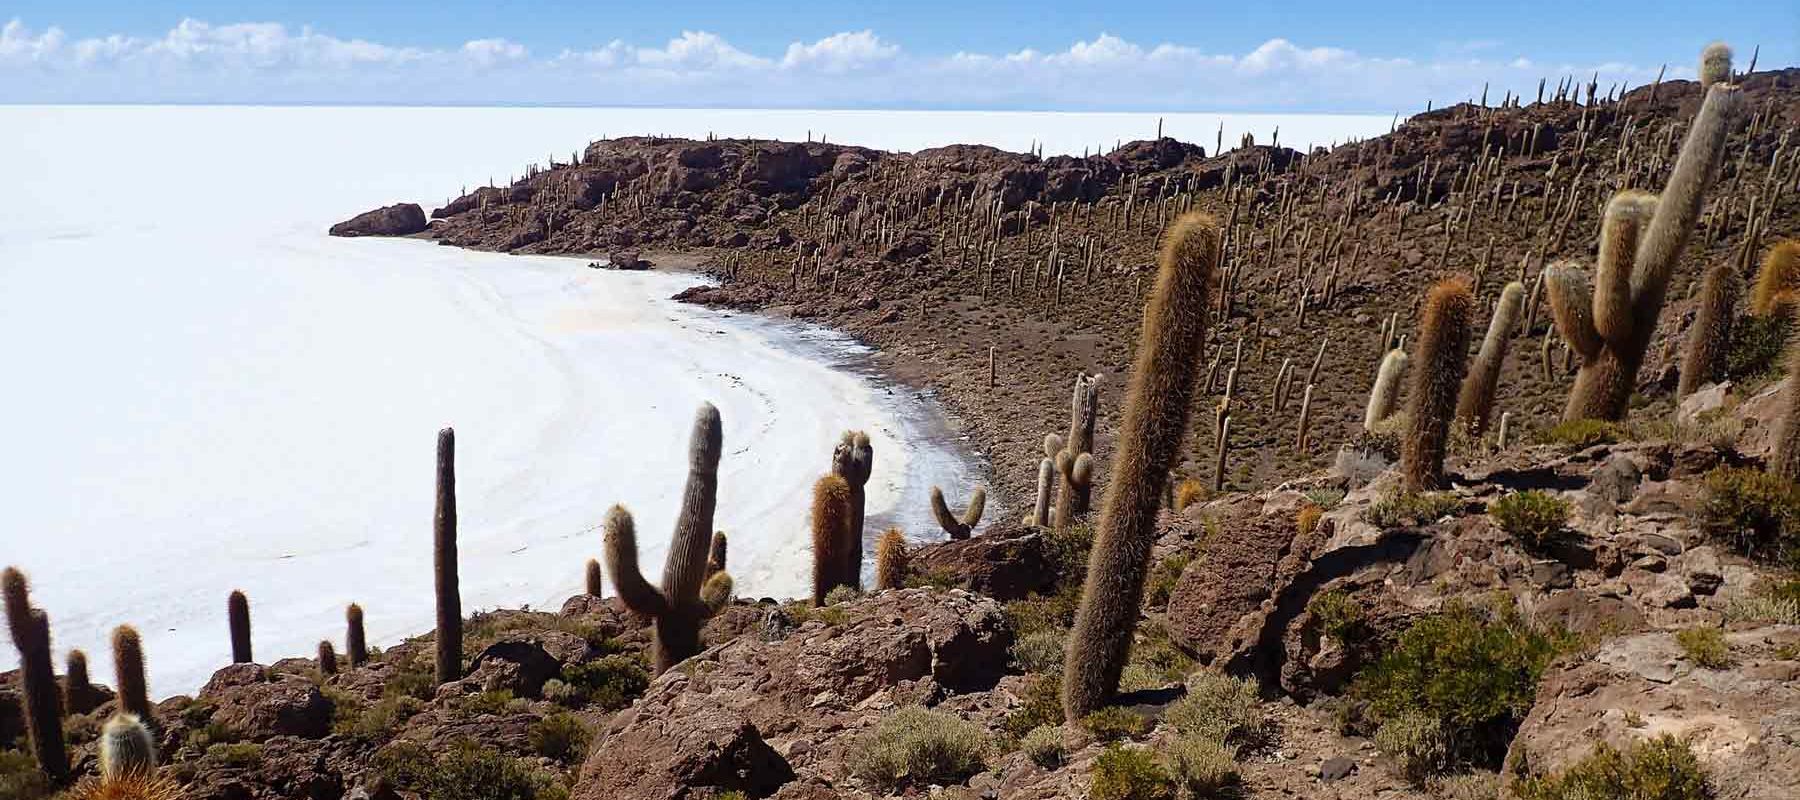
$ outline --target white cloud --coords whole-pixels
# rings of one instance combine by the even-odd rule
[[[792,42],[777,56],[750,53],[711,31],[687,31],[657,47],[618,41],[543,57],[514,41],[484,37],[450,49],[421,48],[333,36],[271,23],[214,24],[189,18],[156,39],[116,35],[72,40],[55,26],[38,32],[16,19],[0,27],[0,102],[316,102],[673,104],[696,106],[769,106],[1371,111],[1422,108],[1428,98],[1440,105],[1476,96],[1489,83],[1490,95],[1534,89],[1538,79],[1599,72],[1602,87],[1616,81],[1639,85],[1654,78],[1655,68],[1616,63],[1594,65],[1552,64],[1489,42],[1444,48],[1412,58],[1372,56],[1337,47],[1272,39],[1245,53],[1211,53],[1179,42],[1139,43],[1105,32],[1059,49],[1024,48],[1010,52],[961,52],[945,56],[914,54],[868,30],[842,32],[809,42]],[[1671,68],[1669,78],[1686,77],[1691,71]]]

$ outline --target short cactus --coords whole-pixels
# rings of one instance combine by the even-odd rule
[[[457,513],[455,489],[455,438],[453,428],[440,429],[437,441],[436,488],[434,523],[434,566],[437,628],[435,640],[435,680],[440,685],[462,679],[462,624],[457,547]]]
[[[1392,415],[1398,400],[1401,376],[1407,363],[1407,357],[1403,351],[1397,348],[1389,351],[1383,358],[1378,367],[1376,381],[1371,391],[1365,413],[1364,430],[1374,431],[1381,422]]]
[[[961,517],[954,515],[949,508],[940,489],[934,485],[930,492],[932,513],[941,528],[954,540],[968,538],[980,520],[985,510],[985,487],[977,487],[971,497],[969,503]]]
[[[860,591],[864,523],[866,499],[865,489],[872,472],[872,447],[869,437],[862,431],[846,432],[832,454],[832,472],[845,479],[849,489],[850,516],[848,522],[849,533],[839,554],[842,561],[839,571],[845,584]]]
[[[95,689],[91,683],[86,655],[81,649],[71,649],[66,656],[66,670],[63,689],[64,695],[64,707],[74,713],[91,708],[90,699],[95,695]]]
[[[711,614],[716,614],[730,604],[734,596],[734,580],[729,573],[721,570],[713,573],[703,581],[700,591],[700,601]]]
[[[1709,269],[1704,279],[1695,319],[1687,334],[1676,397],[1685,397],[1695,392],[1703,385],[1714,380],[1723,372],[1730,344],[1737,293],[1737,278],[1735,269],[1728,263],[1720,263]]]
[[[604,593],[604,582],[602,569],[598,560],[590,558],[586,562],[584,568],[584,586],[585,594],[595,597],[601,597]]]
[[[1055,484],[1054,477],[1056,471],[1054,461],[1050,458],[1045,458],[1040,461],[1038,476],[1036,497],[1033,514],[1025,521],[1026,526],[1039,527],[1050,527],[1051,519],[1051,500]]]
[[[708,578],[727,569],[728,543],[727,535],[722,531],[715,531],[712,537],[709,549],[707,563],[707,574]]]
[[[228,597],[228,625],[233,663],[252,663],[253,658],[250,615],[247,597],[241,590],[233,590]]]
[[[333,644],[328,640],[320,640],[317,649],[317,660],[320,672],[325,676],[337,675],[338,670],[338,658]]]
[[[1092,453],[1099,395],[1099,374],[1090,376],[1077,373],[1072,391],[1070,426],[1062,449],[1069,453],[1070,464],[1073,468],[1081,457]],[[1091,463],[1087,477],[1083,477],[1074,470],[1060,471],[1061,481],[1059,491],[1070,495],[1066,500],[1059,496],[1057,503],[1059,509],[1066,507],[1070,519],[1076,514],[1086,513],[1090,507],[1091,487]],[[1053,460],[1056,455],[1048,454]]]
[[[140,635],[131,625],[119,625],[112,633],[111,641],[120,710],[147,721],[152,719],[152,708],[148,698],[145,662]]]
[[[1505,286],[1496,305],[1489,327],[1467,377],[1462,384],[1455,411],[1455,419],[1472,435],[1479,436],[1484,433],[1491,417],[1496,392],[1509,343],[1519,320],[1524,297],[1524,284],[1514,281]]]
[[[100,774],[102,782],[114,782],[135,774],[147,774],[156,770],[157,754],[154,739],[148,727],[136,714],[114,714],[103,727],[99,744]]]
[[[697,412],[689,444],[689,470],[681,507],[667,556],[661,590],[644,580],[638,564],[634,522],[625,507],[614,505],[605,521],[605,552],[607,567],[622,600],[631,611],[654,619],[653,662],[659,674],[699,651],[699,630],[707,611],[700,597],[717,496],[718,463],[722,454],[722,424],[716,407],[706,402]]]
[[[346,610],[346,653],[349,665],[353,669],[361,666],[368,661],[368,654],[364,627],[363,610],[357,603],[351,603]]]
[[[1800,338],[1789,346],[1787,356],[1788,385],[1783,391],[1781,413],[1777,420],[1772,452],[1767,464],[1767,471],[1791,481],[1800,481]]]
[[[23,696],[23,710],[32,753],[40,768],[55,786],[67,784],[70,771],[62,730],[62,703],[54,672],[48,619],[42,610],[31,607],[28,580],[18,569],[8,567],[0,575],[0,591],[3,595],[6,620],[20,659],[20,686]]]
[[[1449,432],[1458,392],[1467,369],[1467,352],[1474,301],[1471,284],[1463,278],[1451,278],[1439,282],[1428,291],[1421,319],[1417,343],[1418,365],[1414,371],[1408,401],[1409,426],[1402,450],[1402,473],[1405,490],[1415,492],[1440,488],[1444,484],[1443,462],[1448,449]]]
[[[833,588],[849,584],[843,572],[845,562],[842,552],[851,533],[851,490],[847,481],[839,475],[831,474],[822,477],[815,483],[811,516],[811,526],[814,556],[813,585],[813,600],[816,605],[824,605],[826,596]]]
[[[1778,243],[1769,249],[1765,255],[1758,272],[1751,300],[1751,313],[1758,316],[1766,316],[1779,313],[1791,314],[1795,304],[1800,301],[1800,240],[1789,239]]]
[[[880,590],[904,588],[908,564],[907,544],[904,536],[898,528],[889,528],[878,541],[876,550],[875,571],[876,588]]]
[[[1171,223],[1163,240],[1156,283],[1146,305],[1118,439],[1118,446],[1091,550],[1081,602],[1068,639],[1062,695],[1066,718],[1073,723],[1105,704],[1116,691],[1134,635],[1155,534],[1155,522],[1173,460],[1181,450],[1205,340],[1209,292],[1219,257],[1221,230],[1218,222],[1201,212],[1190,212]]]

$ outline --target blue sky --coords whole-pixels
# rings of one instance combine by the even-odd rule
[[[1139,1],[1127,4],[1067,0],[810,4],[735,2],[522,2],[515,0],[412,2],[136,1],[12,0],[0,6],[0,102],[210,102],[896,107],[1175,110],[1393,111],[1478,95],[1482,83],[1529,91],[1540,77],[1600,71],[1602,82],[1646,83],[1665,62],[1672,77],[1688,75],[1700,46],[1719,38],[1738,48],[1740,68],[1760,43],[1760,66],[1790,66],[1800,57],[1800,2],[1719,0],[1708,3],[1514,0],[1504,3],[1291,0],[1280,5]]]

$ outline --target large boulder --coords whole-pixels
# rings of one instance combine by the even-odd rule
[[[932,543],[919,548],[912,560],[912,570],[930,576],[947,578],[958,588],[1004,601],[1019,599],[1029,594],[1048,591],[1056,580],[1056,566],[1044,536],[1038,529],[1020,527],[1016,523],[1002,520],[991,524],[983,534],[966,539]]]
[[[419,205],[412,203],[401,203],[364,212],[346,221],[333,225],[329,230],[329,235],[344,237],[373,236],[405,236],[425,231],[428,225],[425,214]]]
[[[305,738],[322,738],[330,732],[333,710],[332,704],[310,680],[292,675],[276,675],[257,664],[234,664],[216,672],[200,692],[199,699],[216,704],[212,719],[247,740],[256,741],[283,735]]]

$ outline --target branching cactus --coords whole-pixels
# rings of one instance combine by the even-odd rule
[[[954,515],[948,506],[940,489],[934,485],[930,493],[932,512],[934,517],[940,526],[953,540],[968,538],[984,513],[986,496],[985,487],[977,487],[971,497],[969,503],[961,517]]]
[[[457,527],[457,511],[455,489],[455,440],[453,428],[440,429],[437,442],[436,491],[434,522],[434,567],[437,627],[435,642],[435,680],[440,685],[462,678],[462,622],[458,568]]]
[[[112,633],[111,641],[113,652],[115,679],[117,685],[120,710],[147,721],[152,719],[152,710],[148,698],[145,662],[140,635],[131,625],[119,625]]]
[[[904,588],[908,564],[908,552],[904,536],[898,528],[889,528],[878,541],[876,551],[875,571],[876,587],[879,590]]]
[[[1071,422],[1062,450],[1067,452],[1071,470],[1058,470],[1061,477],[1060,492],[1069,493],[1068,500],[1059,497],[1057,504],[1059,509],[1067,507],[1069,514],[1058,519],[1072,519],[1073,515],[1086,513],[1090,505],[1091,487],[1091,457],[1099,396],[1099,374],[1091,376],[1076,374],[1071,399]],[[1076,467],[1084,455],[1090,457],[1090,463],[1085,476]]]
[[[869,438],[863,431],[845,432],[833,455],[833,473],[843,478],[848,483],[850,510],[848,535],[839,553],[842,563],[839,569],[845,584],[860,590],[862,560],[862,539],[865,515],[865,489],[872,471],[872,448]]]
[[[716,503],[718,466],[722,451],[722,425],[717,409],[708,402],[697,411],[689,447],[689,471],[679,514],[666,559],[661,590],[645,581],[638,566],[635,526],[628,510],[616,504],[608,513],[605,525],[605,557],[621,599],[631,611],[654,619],[653,660],[659,674],[699,651],[699,632],[707,610],[701,595]]]
[[[146,775],[156,770],[157,754],[153,736],[147,726],[137,715],[126,713],[113,715],[102,730],[99,746],[100,774],[102,782],[113,782],[134,774]]]
[[[814,555],[813,586],[813,600],[816,605],[824,605],[826,595],[835,587],[848,584],[843,571],[845,563],[842,552],[850,535],[851,503],[851,491],[847,481],[839,475],[832,474],[821,477],[815,484],[811,514],[811,527]]]
[[[1052,433],[1045,440],[1046,456],[1052,463],[1058,478],[1055,495],[1055,509],[1049,519],[1056,529],[1060,530],[1073,523],[1078,507],[1089,491],[1092,478],[1092,455],[1066,444],[1062,438]]]
[[[1704,278],[1696,316],[1686,338],[1676,397],[1687,397],[1703,385],[1716,379],[1724,370],[1730,342],[1738,290],[1736,271],[1730,263],[1720,263],[1711,268]]]
[[[1205,341],[1209,292],[1220,254],[1220,224],[1203,213],[1189,212],[1169,226],[1161,247],[1157,279],[1146,306],[1118,439],[1117,452],[1099,516],[1079,609],[1068,639],[1062,693],[1065,715],[1072,723],[1104,705],[1115,693],[1133,639],[1155,534],[1155,521],[1173,461],[1181,450]]]
[[[361,666],[368,661],[363,609],[357,603],[351,603],[346,610],[346,648],[349,664],[352,669]]]
[[[1465,376],[1474,300],[1471,284],[1463,278],[1451,278],[1439,282],[1428,291],[1421,319],[1417,343],[1417,366],[1413,372],[1408,409],[1408,428],[1402,451],[1403,484],[1406,491],[1415,492],[1440,488],[1444,482],[1443,466],[1458,389]]]
[[[1741,105],[1741,92],[1727,83],[1712,84],[1687,135],[1661,199],[1635,191],[1620,192],[1608,203],[1602,227],[1598,261],[1591,286],[1581,268],[1565,263],[1554,264],[1543,274],[1557,328],[1582,363],[1563,414],[1565,420],[1594,419],[1622,421],[1640,368],[1656,328],[1673,269],[1686,246],[1701,210],[1705,194],[1717,175],[1730,128]]]
[[[23,694],[23,709],[32,752],[40,768],[55,786],[68,783],[70,769],[62,731],[62,703],[54,672],[48,619],[42,610],[30,607],[29,582],[19,570],[9,567],[0,574],[0,593],[4,594],[5,615],[12,639],[19,653],[20,688]]]
[[[228,596],[228,625],[233,663],[251,663],[253,659],[250,612],[247,597],[241,590],[233,590]]]
[[[1524,298],[1524,284],[1515,281],[1508,284],[1502,290],[1484,339],[1458,397],[1455,415],[1458,422],[1472,435],[1479,436],[1484,433],[1491,417],[1496,392],[1509,343],[1519,320]]]
[[[1407,357],[1402,350],[1396,348],[1389,351],[1379,364],[1375,383],[1371,391],[1365,414],[1364,429],[1372,432],[1383,421],[1392,415],[1398,401],[1401,377],[1407,363]]]

